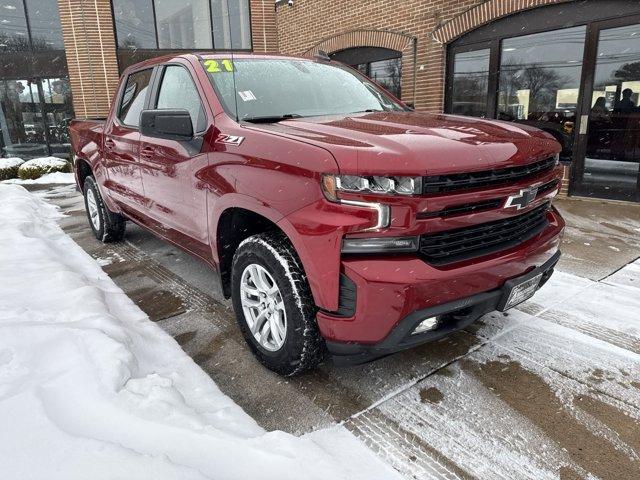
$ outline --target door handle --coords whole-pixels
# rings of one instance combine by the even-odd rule
[[[155,149],[154,149],[150,147],[143,147],[140,151],[140,156],[146,158],[152,158],[156,155]]]
[[[115,142],[112,140],[108,138],[106,138],[104,143],[105,147],[109,149],[114,148],[115,146]]]

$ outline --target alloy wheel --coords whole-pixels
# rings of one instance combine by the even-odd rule
[[[273,277],[263,266],[254,263],[247,266],[243,271],[240,282],[240,297],[245,318],[250,331],[260,346],[269,351],[274,352],[280,349],[285,342],[287,327],[286,313],[282,295]]]
[[[95,195],[92,189],[87,189],[87,206],[90,219],[93,226],[96,231],[100,230],[100,223],[99,212]]]

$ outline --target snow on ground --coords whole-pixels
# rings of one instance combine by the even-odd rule
[[[5,180],[0,183],[17,184],[71,184],[75,183],[75,178],[73,173],[53,172],[54,173],[49,173],[42,176],[37,179],[27,179],[25,180],[17,178]]]
[[[299,438],[280,432],[265,432],[212,382],[210,378],[182,351],[175,341],[147,318],[99,267],[97,263],[57,227],[58,210],[18,185],[0,185],[0,380],[0,455],[3,479],[99,479],[103,478],[212,479],[397,478],[397,474],[377,459],[343,427],[336,427]]]
[[[558,479],[558,468],[566,467],[580,474],[570,478],[640,478],[627,475],[640,463],[640,436],[629,434],[640,421],[640,296],[640,259],[599,283],[559,271],[523,308],[536,314],[514,309],[505,316],[497,311],[486,316],[478,326],[478,336],[487,342],[466,354],[462,361],[449,364],[444,369],[382,402],[378,410],[460,468],[472,478],[531,479]],[[360,422],[370,429],[376,422],[369,417]],[[444,478],[422,474],[416,478]],[[585,404],[599,407],[585,410]]]

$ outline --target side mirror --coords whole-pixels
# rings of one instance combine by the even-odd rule
[[[186,109],[160,109],[156,110],[142,110],[140,118],[140,130],[141,134],[146,136],[181,141],[190,141],[193,137],[193,126],[190,114]]]
[[[412,111],[415,110],[415,106],[413,102],[404,102],[405,106],[409,108],[408,109]]]

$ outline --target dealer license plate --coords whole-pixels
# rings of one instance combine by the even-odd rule
[[[512,287],[505,305],[504,310],[507,310],[523,302],[531,297],[537,289],[543,274],[539,274],[534,277]]]

